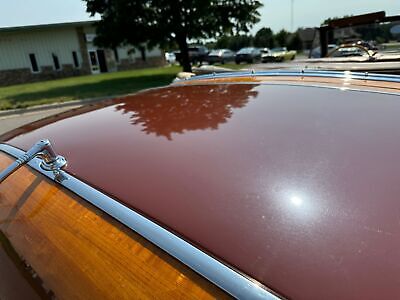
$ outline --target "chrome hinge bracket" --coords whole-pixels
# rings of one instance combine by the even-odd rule
[[[34,158],[37,157],[41,159],[40,167],[47,171],[52,171],[55,175],[59,175],[61,168],[65,167],[67,163],[65,158],[55,153],[50,141],[45,139],[38,142],[34,145],[20,157],[4,170],[5,171],[0,172],[0,183],[2,183],[5,179],[11,175],[21,167],[26,164]],[[56,176],[56,181],[57,180],[58,176]]]

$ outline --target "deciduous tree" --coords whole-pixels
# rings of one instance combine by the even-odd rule
[[[294,32],[296,33],[291,34],[289,38],[288,43],[287,45],[290,50],[295,50],[299,51],[303,49],[303,43],[298,32]]]
[[[84,0],[87,5],[87,11],[93,15],[100,14],[101,18],[97,25],[97,37],[95,42],[102,46],[115,47],[121,44],[142,45],[147,45],[151,47],[157,45],[164,46],[174,41],[178,44],[182,57],[182,63],[184,71],[191,71],[188,50],[188,40],[194,39],[213,38],[225,33],[235,33],[246,32],[260,19],[258,10],[262,5],[261,1],[255,0],[129,0]]]
[[[287,45],[289,34],[290,36],[290,33],[283,29],[282,29],[275,35],[275,39],[277,44],[282,47]]]
[[[254,41],[254,45],[257,47],[264,48],[264,47],[273,48],[275,45],[274,35],[272,30],[271,29],[267,27],[264,27],[257,31],[256,35],[255,33]]]

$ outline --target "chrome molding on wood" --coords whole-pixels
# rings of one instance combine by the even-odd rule
[[[381,81],[396,82],[400,82],[400,75],[381,74],[362,72],[338,71],[329,71],[307,70],[293,71],[286,70],[268,71],[258,71],[253,70],[249,71],[225,72],[194,76],[180,81],[188,81],[202,79],[226,78],[235,77],[243,77],[266,76],[286,76],[309,77],[321,77],[340,78],[347,79],[368,80]],[[179,84],[179,81],[176,82]]]
[[[67,162],[64,157],[56,154],[54,150],[52,145],[49,140],[41,140],[35,144],[27,151],[18,156],[16,160],[9,166],[4,170],[0,172],[0,183],[15,172],[22,166],[27,163],[35,157],[40,157],[42,161],[40,167],[48,171],[52,171],[55,175],[55,179],[59,180],[59,172],[62,167],[66,166]]]
[[[35,170],[66,188],[114,218],[148,240],[198,273],[232,296],[239,299],[281,299],[259,283],[241,274],[207,254],[192,245],[164,228],[118,202],[62,170],[56,172],[42,168],[43,160],[35,156],[26,163]],[[8,154],[16,158],[22,157],[26,152],[6,144],[0,144],[0,151]]]

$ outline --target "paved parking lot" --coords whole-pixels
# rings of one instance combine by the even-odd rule
[[[0,135],[13,129],[21,126],[41,119],[49,116],[69,110],[75,108],[80,107],[79,106],[71,106],[58,108],[54,108],[45,110],[30,112],[23,113],[0,117]]]

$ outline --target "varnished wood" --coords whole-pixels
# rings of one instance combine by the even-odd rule
[[[0,232],[0,299],[14,300],[15,299],[23,299],[38,300],[42,298],[49,298],[39,282],[36,285],[37,289],[34,288],[36,283],[29,272],[29,270],[25,270],[25,266],[18,256],[9,245],[3,235]]]
[[[370,91],[388,92],[399,93],[400,91],[400,83],[396,82],[367,80],[358,79],[346,78],[322,77],[304,76],[305,77],[297,76],[250,76],[248,77],[225,77],[211,79],[207,78],[208,79],[187,80],[179,81],[175,84],[184,85],[192,85],[216,83],[237,83],[241,82],[252,83],[285,83],[308,86],[312,85],[343,88],[354,89],[358,89]]]
[[[0,228],[21,258],[27,262],[42,280],[44,289],[62,299],[110,299],[155,298],[164,299],[168,298],[179,299],[188,298],[199,299],[222,298],[228,297],[221,290],[149,242],[83,200],[50,181],[28,167],[23,167],[0,185]],[[0,152],[0,170],[5,168],[12,160],[6,155]]]

